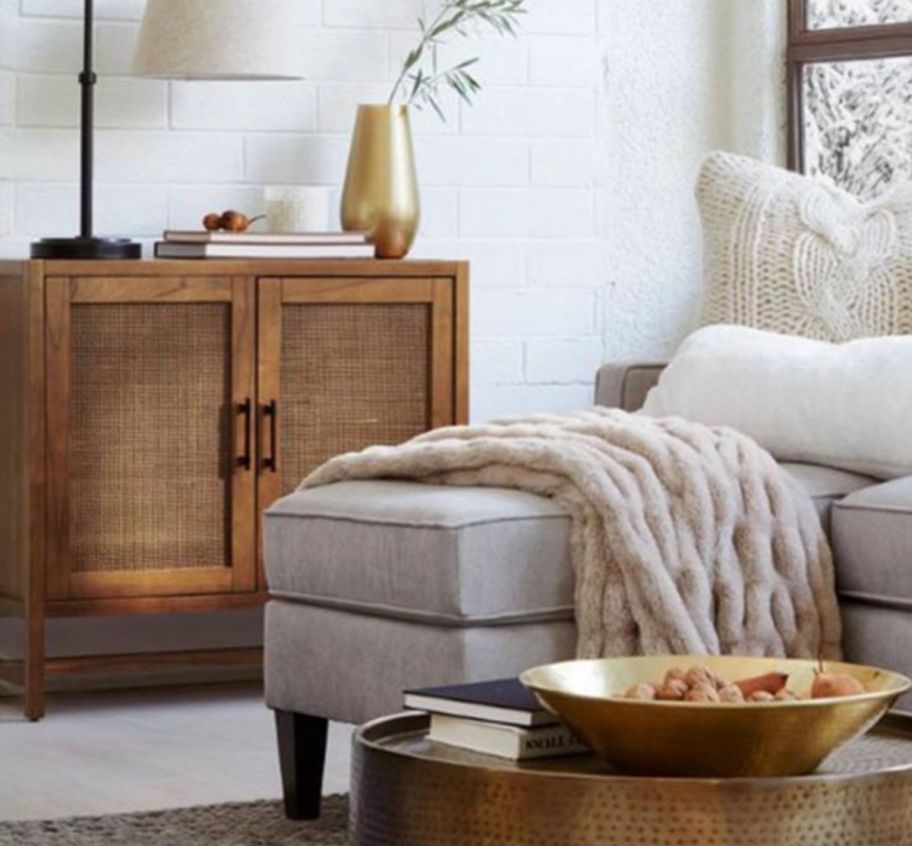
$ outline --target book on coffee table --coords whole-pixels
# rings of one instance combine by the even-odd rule
[[[523,728],[506,724],[433,714],[428,735],[429,740],[490,755],[519,761],[575,754],[584,754],[591,751],[575,737],[570,730],[561,724],[540,726],[536,728]]]
[[[584,753],[588,751],[556,717],[543,709],[536,698],[515,677],[486,682],[411,690],[404,693],[404,707],[428,712],[432,715],[428,740],[499,757],[520,760]]]
[[[524,687],[517,678],[509,678],[484,682],[410,690],[404,693],[404,704],[406,708],[426,711],[432,713],[500,723],[526,728],[558,724],[559,720],[543,708],[534,695]]]

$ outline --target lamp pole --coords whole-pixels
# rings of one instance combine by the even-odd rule
[[[80,238],[91,239],[93,235],[93,175],[94,153],[93,135],[94,117],[94,91],[98,76],[94,73],[94,0],[85,0],[83,47],[83,69],[79,76],[81,96],[80,170],[81,176],[80,195]]]
[[[97,76],[94,70],[94,0],[84,0],[83,59],[83,66],[78,78],[81,94],[80,149],[80,235],[74,238],[45,238],[30,245],[32,258],[53,259],[137,259],[141,257],[141,245],[124,238],[98,238],[93,235],[94,127],[94,94]]]

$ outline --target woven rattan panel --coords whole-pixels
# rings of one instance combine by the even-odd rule
[[[228,424],[231,394],[231,313],[226,304],[88,304],[73,306],[70,430],[70,502],[72,567],[74,571],[147,570],[228,565],[230,556],[230,438]]]
[[[284,492],[291,492],[310,471],[332,456],[374,444],[397,444],[427,429],[429,420],[430,340],[430,307],[419,304],[360,304],[306,305],[283,306],[281,385],[282,397],[280,452]]]

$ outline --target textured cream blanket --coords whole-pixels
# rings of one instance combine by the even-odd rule
[[[731,429],[693,424],[678,418],[654,419],[617,410],[598,409],[565,416],[541,416],[503,423],[439,429],[396,447],[378,447],[336,457],[310,475],[301,487],[313,487],[347,479],[402,478],[437,484],[508,487],[554,498],[572,514],[572,557],[576,578],[576,614],[580,657],[665,653],[835,657],[839,655],[840,624],[830,551],[812,500],[758,444]]]

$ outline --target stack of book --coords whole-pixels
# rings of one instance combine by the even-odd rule
[[[535,697],[515,678],[479,683],[405,691],[404,707],[431,713],[429,740],[486,754],[514,760],[523,760],[585,753],[589,751],[557,718],[542,708]]]
[[[155,255],[159,258],[182,259],[324,259],[373,258],[375,250],[365,234],[356,232],[308,233],[285,234],[215,231],[165,231],[162,241],[155,244]]]

